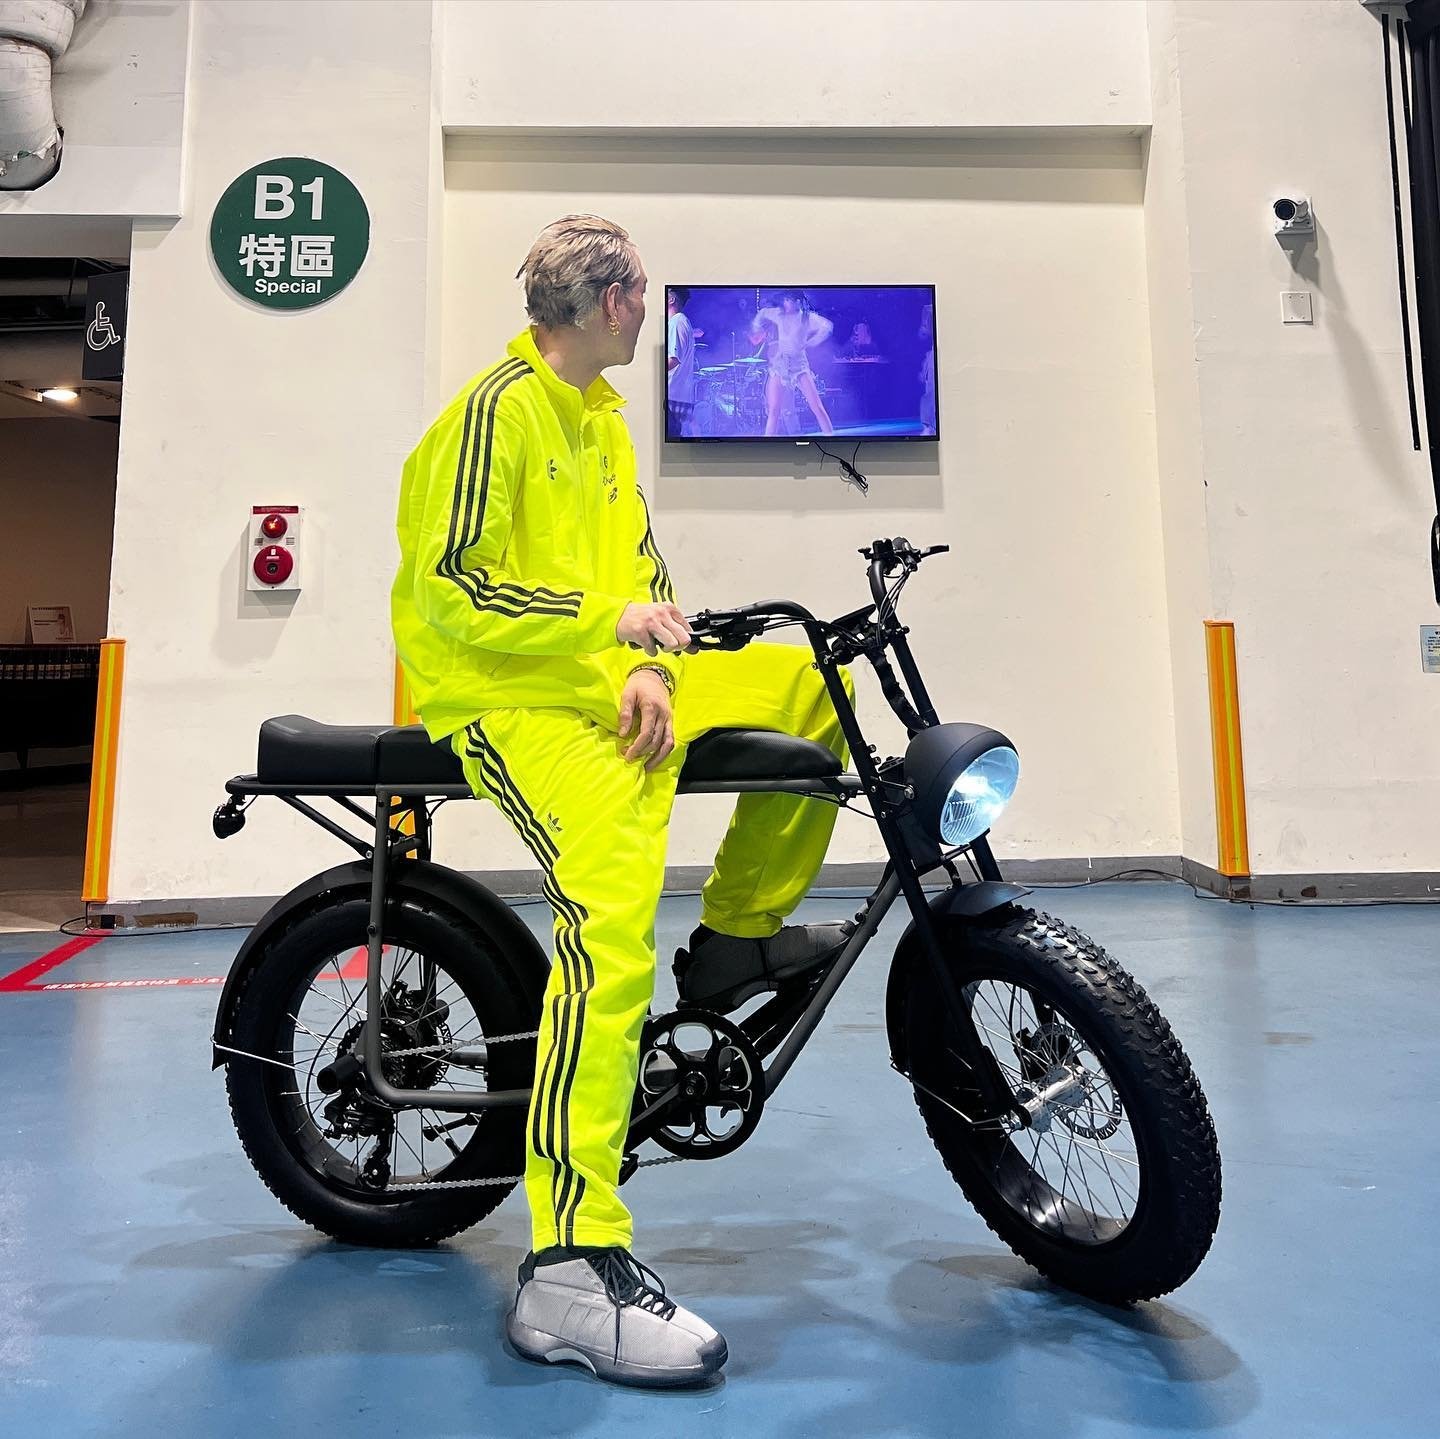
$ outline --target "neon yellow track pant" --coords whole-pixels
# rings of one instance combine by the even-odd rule
[[[536,1251],[551,1245],[631,1245],[632,1220],[616,1189],[637,1072],[640,1033],[655,988],[655,915],[663,884],[668,822],[688,744],[711,728],[760,728],[818,740],[848,765],[848,748],[809,647],[755,641],[740,651],[703,651],[687,656],[681,690],[674,699],[676,748],[653,772],[622,753],[634,741],[617,738],[618,719],[561,707],[489,709],[452,740],[473,791],[497,804],[535,857],[554,916],[552,967],[540,1023],[525,1180]],[[742,793],[702,894],[700,921],[718,932],[749,937],[771,936],[806,895],[824,859],[838,811],[829,801],[776,793]],[[853,699],[853,679],[841,665],[843,684]]]

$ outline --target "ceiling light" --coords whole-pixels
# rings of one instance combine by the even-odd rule
[[[78,399],[78,392],[68,388],[50,388],[40,391],[41,398],[48,400],[65,403],[71,403]]]

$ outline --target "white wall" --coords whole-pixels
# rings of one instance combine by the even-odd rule
[[[210,815],[230,774],[253,768],[257,725],[269,715],[295,710],[350,723],[391,715],[392,662],[387,593],[395,562],[394,505],[400,464],[423,424],[427,293],[431,42],[428,3],[211,1],[196,8],[187,109],[188,181],[184,218],[177,223],[137,222],[133,246],[111,628],[129,639],[111,892],[115,899],[282,892],[305,874],[345,854],[335,842],[276,804],[259,806],[244,837],[222,846],[210,834]],[[311,311],[277,312],[253,307],[220,282],[208,256],[208,225],[217,199],[236,175],[269,157],[299,153],[323,158],[353,179],[371,210],[371,251],[357,278],[333,300]],[[305,505],[305,588],[294,600],[243,591],[241,551],[251,503]],[[163,537],[168,562],[156,564],[156,544]]]
[[[1138,0],[833,0],[821,4],[806,0],[696,0],[665,4],[628,0],[441,0],[444,30],[443,122],[451,130],[654,128],[762,130],[775,128],[1138,127],[1149,120],[1144,7]]]
[[[258,720],[291,708],[345,721],[389,714],[391,650],[386,611],[398,466],[447,389],[521,323],[511,273],[533,229],[573,202],[613,211],[633,225],[654,274],[724,279],[759,245],[779,266],[890,277],[897,257],[941,283],[945,440],[935,468],[918,455],[876,463],[868,501],[830,477],[776,476],[773,460],[654,454],[654,349],[626,377],[643,465],[657,465],[657,522],[687,601],[739,600],[776,588],[830,607],[859,602],[840,554],[887,530],[955,545],[912,584],[917,646],[930,660],[942,706],[1013,727],[1028,764],[1006,847],[1011,854],[1215,853],[1200,622],[1217,615],[1237,621],[1256,872],[1437,868],[1432,682],[1418,673],[1418,625],[1434,617],[1424,553],[1432,499],[1404,417],[1377,25],[1351,0],[1206,3],[1118,3],[885,5],[801,4],[691,5],[440,3],[445,44],[432,62],[431,5],[214,0],[191,11],[183,220],[137,226],[110,629],[130,637],[113,897],[274,892],[343,851],[275,806],[258,806],[245,838],[219,847],[207,828],[222,778],[250,765]],[[314,153],[351,174],[371,205],[372,254],[356,283],[316,313],[254,311],[219,283],[205,253],[209,212],[228,181],[269,154]],[[238,550],[249,503],[287,497],[309,507],[308,585],[293,607],[243,594]],[[1301,286],[1270,234],[1265,204],[1292,185],[1313,195],[1323,230]],[[503,825],[474,806],[452,832],[473,868],[527,864]],[[503,133],[456,146],[447,279],[440,284],[438,125]],[[678,807],[671,862],[708,860],[727,801]],[[1279,289],[1314,291],[1315,327],[1279,328]],[[469,305],[435,384],[437,309]],[[847,816],[831,857],[872,855],[869,828]],[[1144,158],[1094,138],[1146,127],[1157,126]],[[731,197],[759,190],[764,227],[747,226]],[[165,569],[146,552],[157,534],[180,539]],[[795,51],[809,58],[799,82],[775,68]],[[556,129],[581,133],[564,144],[519,135]]]
[[[77,26],[70,46],[54,68],[53,94],[57,117],[65,135],[59,174],[35,192],[0,192],[0,229],[41,232],[40,216],[175,216],[180,213],[185,81],[192,7],[188,0],[91,0]],[[51,253],[27,248],[19,253]]]
[[[599,210],[631,229],[651,277],[651,320],[635,365],[610,377],[629,396],[628,418],[652,504],[656,530],[686,610],[788,595],[824,614],[840,614],[869,599],[858,548],[881,534],[952,545],[908,585],[903,614],[941,716],[990,721],[1017,741],[1027,770],[1014,810],[995,840],[1002,856],[1174,855],[1178,840],[1163,571],[1156,490],[1139,153],[1134,141],[1058,143],[915,141],[451,140],[448,170],[443,385],[449,394],[526,322],[513,272],[540,226],[570,209]],[[762,281],[767,277],[813,277],[816,283],[937,282],[941,446],[865,447],[860,462],[873,481],[868,498],[790,447],[728,452],[657,444],[664,283]],[[734,799],[679,801],[669,839],[671,864],[708,863]],[[884,754],[902,751],[906,738],[862,661],[854,667],[866,701],[861,717]],[[829,856],[833,862],[884,858],[873,824],[842,815]],[[496,868],[527,863],[498,815],[486,814],[482,851]]]
[[[1224,6],[1184,1],[1153,8],[1159,51],[1179,107],[1167,117],[1158,100],[1149,194],[1156,197],[1151,235],[1157,303],[1190,306],[1156,360],[1157,389],[1174,407],[1160,445],[1173,438],[1171,580],[1177,694],[1204,672],[1199,623],[1208,616],[1236,621],[1253,871],[1261,873],[1439,870],[1440,679],[1420,672],[1419,626],[1438,622],[1427,557],[1434,503],[1427,464],[1411,446],[1404,378],[1379,21],[1350,0],[1233,0]],[[1188,853],[1193,853],[1209,771],[1208,736],[1194,726],[1180,747]],[[1272,236],[1271,199],[1297,191],[1313,199],[1319,241],[1293,257]],[[1281,325],[1279,293],[1294,288],[1313,292],[1314,326]]]
[[[33,420],[13,419],[0,422],[0,514],[4,515],[3,560],[0,564],[0,643],[24,642],[26,605],[70,604],[77,642],[94,642],[106,636],[115,494],[118,426],[96,421],[46,418]]]

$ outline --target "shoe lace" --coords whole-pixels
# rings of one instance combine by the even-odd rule
[[[667,1298],[663,1283],[658,1275],[622,1248],[613,1248],[588,1257],[590,1265],[606,1286],[607,1293],[616,1305],[616,1339],[618,1344],[622,1306],[634,1305],[665,1320],[673,1316],[678,1306]]]

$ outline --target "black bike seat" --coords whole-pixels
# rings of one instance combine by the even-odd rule
[[[422,726],[326,724],[297,714],[271,718],[260,725],[256,780],[265,785],[327,786],[361,790],[382,786],[464,785],[462,766],[448,743],[432,743]],[[819,742],[774,731],[718,728],[705,733],[690,744],[680,778],[680,786],[741,780],[814,779],[841,775],[843,769],[835,754]]]
[[[841,775],[843,766],[831,750],[817,741],[766,730],[717,728],[705,732],[690,744],[680,778],[681,789],[688,783],[719,782],[733,780],[809,779]]]
[[[465,781],[460,762],[448,743],[432,743],[423,726],[363,725],[332,725],[294,714],[266,720],[260,727],[256,779],[263,784],[348,787],[367,789],[382,785],[463,785]]]

